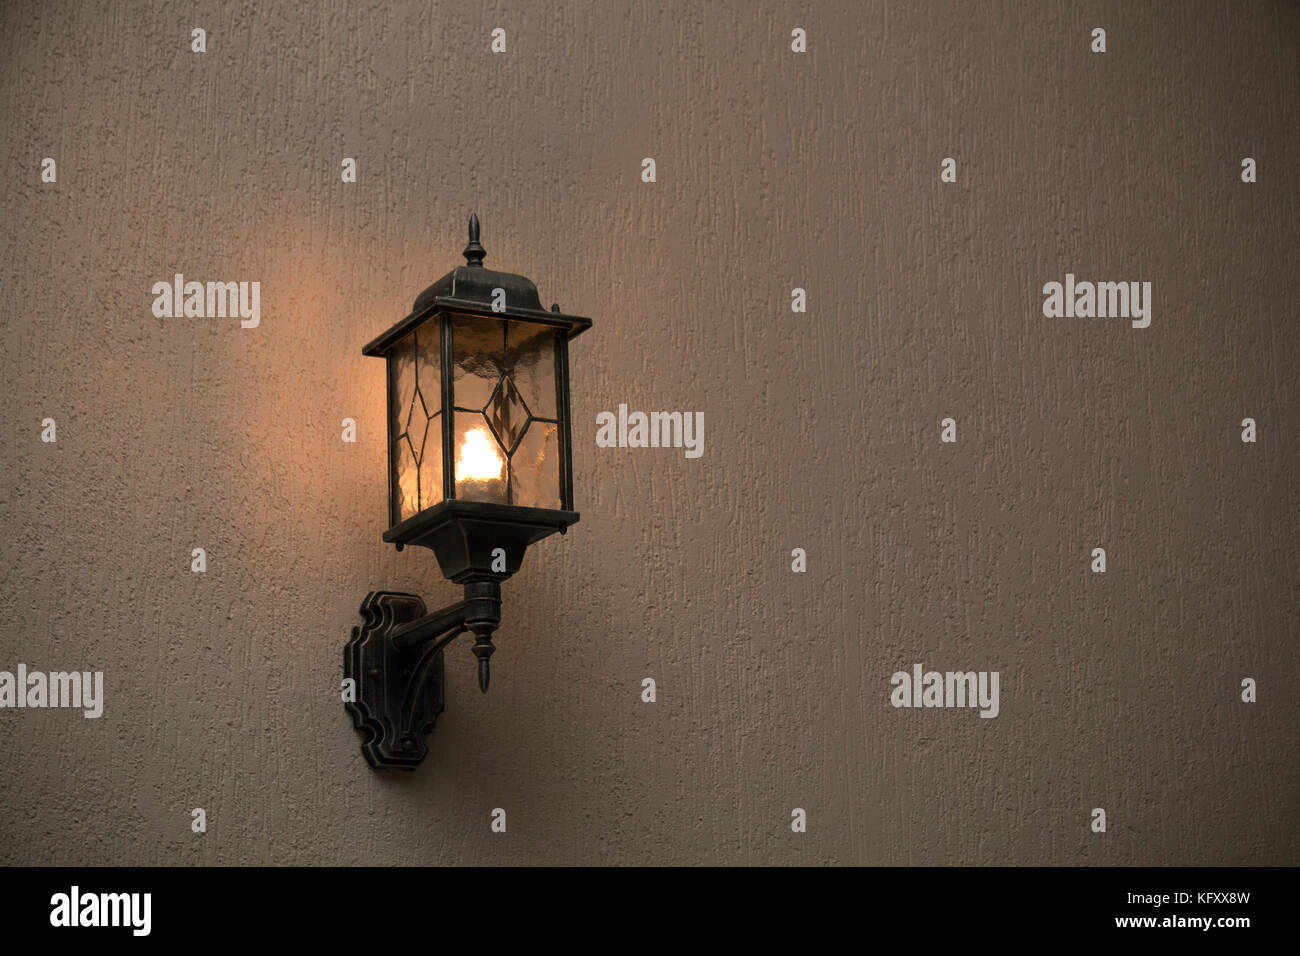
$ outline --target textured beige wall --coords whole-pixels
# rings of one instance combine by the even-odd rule
[[[64,711],[0,710],[0,861],[7,863],[1300,863],[1298,754],[1297,297],[1300,9],[1293,3],[617,4],[286,2],[4,4],[0,41],[3,399],[0,669],[103,669],[108,701],[99,721]],[[489,265],[533,277],[544,299],[596,320],[571,351],[578,527],[533,549],[506,592],[490,695],[479,695],[467,645],[449,650],[448,701],[425,766],[409,777],[372,774],[338,696],[342,647],[368,589],[416,590],[431,606],[458,599],[429,553],[384,546],[383,371],[359,347],[406,312],[418,291],[458,262],[469,210],[482,216]],[[889,707],[890,674],[913,665],[1001,672],[1001,716]],[[1154,282],[1152,324],[1043,318],[1040,286],[1065,275]],[[706,454],[596,448],[594,416],[623,402],[635,409],[704,411]],[[150,285],[173,276],[262,282],[262,323],[152,317]],[[358,158],[360,182],[339,183],[342,157]],[[942,157],[958,159],[958,184],[938,182]],[[959,443],[938,442],[942,417],[957,418]],[[808,30],[810,53],[789,52],[792,27]],[[1087,50],[1093,26],[1109,31],[1105,56]],[[207,809],[209,832],[190,834],[190,808]],[[1240,182],[1241,157],[1258,159],[1259,183]],[[1090,808],[1107,808],[1108,833],[1089,832]],[[493,807],[508,809],[508,834],[488,831]],[[190,548],[207,548],[207,574],[190,573]],[[790,833],[791,807],[807,808],[808,833]],[[638,702],[644,676],[659,681],[657,704]],[[188,51],[193,26],[208,30],[208,53]],[[1244,416],[1259,421],[1258,444],[1238,440]],[[1108,573],[1088,573],[1095,546],[1108,549]],[[807,548],[808,573],[790,573],[791,548]],[[1259,680],[1259,703],[1239,702],[1245,676]],[[794,286],[809,290],[808,314],[790,312]],[[58,444],[38,440],[43,417],[58,420]],[[44,156],[58,160],[58,183],[39,183]],[[338,439],[347,416],[361,423],[357,445]],[[657,158],[658,183],[639,182],[644,156]],[[496,26],[507,29],[508,54],[488,52]]]

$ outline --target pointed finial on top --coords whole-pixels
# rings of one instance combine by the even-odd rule
[[[480,233],[480,224],[476,213],[472,213],[469,220],[469,241],[463,253],[469,267],[482,267],[486,253],[479,241]]]

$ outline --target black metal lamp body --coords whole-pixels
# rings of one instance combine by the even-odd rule
[[[413,770],[428,752],[425,739],[443,708],[443,645],[465,630],[474,634],[480,688],[487,691],[493,634],[500,622],[501,582],[518,570],[529,545],[578,521],[573,505],[567,341],[592,325],[590,319],[543,310],[534,283],[521,276],[484,269],[477,216],[471,216],[465,266],[458,266],[419,295],[410,314],[364,347],[364,355],[384,358],[387,362],[389,527],[382,539],[397,546],[416,545],[433,549],[445,578],[464,586],[465,600],[428,615],[419,596],[387,591],[371,592],[360,607],[364,622],[345,647],[344,677],[354,679],[355,700],[345,704],[365,738],[362,750],[373,768]]]

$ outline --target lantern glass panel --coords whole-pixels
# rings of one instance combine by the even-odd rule
[[[542,324],[483,316],[457,315],[452,317],[453,401],[455,408],[455,498],[552,509],[563,508],[560,484],[562,451],[557,386],[560,332]]]
[[[441,365],[440,324],[435,321],[426,323],[398,342],[389,353],[389,393],[390,495],[391,523],[396,524],[443,500],[441,416]]]
[[[453,365],[454,401],[457,408],[481,410],[486,406],[503,373],[505,366],[506,323],[501,320],[487,317],[456,315],[453,320]]]
[[[559,462],[560,455],[558,425],[540,421],[532,421],[510,460],[510,487],[513,503],[525,507],[560,509]]]
[[[558,419],[556,403],[556,357],[557,331],[551,328],[527,323],[512,322],[508,331],[508,351],[514,383],[532,415],[538,418],[554,420]]]

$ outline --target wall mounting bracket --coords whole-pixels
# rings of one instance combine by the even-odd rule
[[[352,699],[343,701],[356,729],[363,734],[362,751],[371,767],[382,770],[414,770],[428,753],[427,739],[445,705],[443,648],[455,637],[473,630],[480,688],[486,693],[489,678],[488,659],[494,650],[490,638],[500,620],[500,587],[497,581],[477,580],[465,583],[466,600],[428,614],[420,596],[403,592],[371,591],[361,605],[362,625],[355,627],[344,649],[344,678],[352,680]]]

